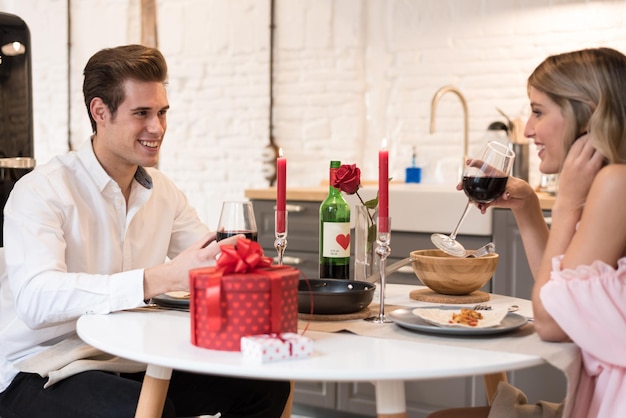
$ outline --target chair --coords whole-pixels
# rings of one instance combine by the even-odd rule
[[[0,247],[0,279],[3,277],[6,273],[6,267],[5,252],[4,247]],[[2,293],[0,293],[0,298],[2,297]],[[1,279],[0,282],[0,287],[2,283]]]
[[[426,418],[487,418],[490,410],[490,406],[480,406],[478,407],[474,407],[452,408],[436,411],[428,415]],[[499,382],[508,380],[505,372],[501,372],[499,373],[490,374],[483,377],[489,405],[493,402]]]
[[[5,274],[6,268],[5,252],[4,247],[0,247],[0,277]]]

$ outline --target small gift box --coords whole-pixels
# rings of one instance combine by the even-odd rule
[[[293,333],[285,333],[281,334],[259,335],[241,338],[241,350],[244,357],[258,363],[291,359],[310,357],[313,351],[313,340],[307,337]]]
[[[297,324],[299,271],[293,267],[272,265],[272,259],[264,256],[260,245],[256,242],[243,238],[238,240],[237,245],[225,245],[221,247],[221,254],[215,267],[190,270],[190,307],[192,344],[205,348],[229,351],[240,351],[241,336],[291,332],[297,332]]]

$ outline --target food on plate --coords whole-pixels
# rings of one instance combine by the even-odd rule
[[[479,313],[472,307],[425,307],[415,308],[412,312],[423,320],[436,326],[449,327],[480,328],[486,328],[499,326],[509,311],[505,308],[496,308],[492,310],[479,310]]]
[[[461,324],[470,326],[474,327],[478,325],[479,320],[483,319],[483,315],[479,312],[473,309],[466,308],[462,308],[459,313],[453,312],[450,322],[452,324]]]

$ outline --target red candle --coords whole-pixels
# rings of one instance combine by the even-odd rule
[[[379,208],[378,210],[379,222],[378,228],[379,232],[389,232],[389,226],[388,219],[389,215],[388,210],[388,186],[389,182],[388,169],[388,158],[389,154],[386,148],[386,140],[383,139],[382,148],[379,152],[379,180],[378,184]]]
[[[282,147],[279,150],[279,155],[276,162],[277,166],[277,193],[276,208],[277,212],[276,225],[276,232],[283,233],[285,232],[286,191],[286,169],[287,163],[282,154]]]

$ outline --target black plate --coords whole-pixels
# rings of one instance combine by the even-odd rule
[[[298,310],[300,313],[313,314],[345,314],[357,312],[368,306],[372,301],[375,289],[375,285],[366,282],[358,281],[334,279],[304,279],[299,281],[298,294]]]
[[[190,305],[190,300],[187,298],[175,298],[170,296],[166,294],[162,294],[152,298],[152,303],[163,307],[172,308],[184,308],[189,309]]]

